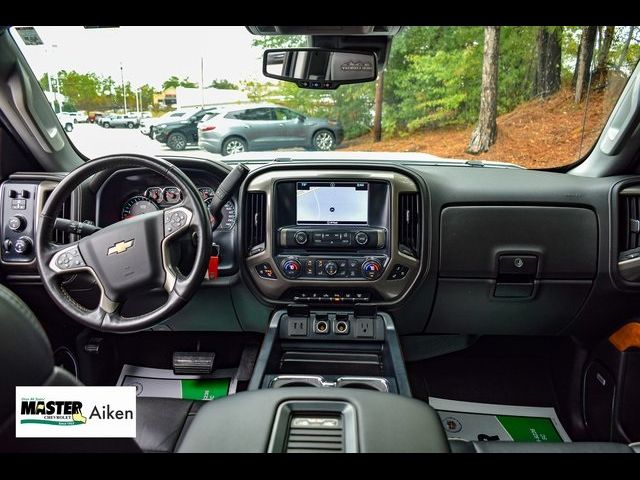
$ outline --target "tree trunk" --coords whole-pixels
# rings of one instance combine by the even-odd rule
[[[585,26],[583,29],[579,49],[579,55],[576,62],[575,79],[575,94],[574,99],[576,103],[580,103],[585,89],[589,82],[589,78],[597,30],[597,26]]]
[[[620,69],[626,60],[627,53],[632,39],[634,30],[635,30],[635,26],[629,26],[629,31],[626,39],[620,54],[616,67]]]
[[[497,126],[496,122],[497,110],[498,62],[499,60],[499,46],[500,26],[485,26],[483,66],[482,75],[481,100],[478,123],[473,132],[467,150],[468,153],[475,154],[488,151],[489,147],[495,143],[497,136]]]
[[[610,50],[614,37],[615,30],[615,26],[606,26],[604,35],[602,40],[600,44],[600,48],[598,52],[596,64],[596,71],[601,70],[606,68],[606,66]]]
[[[378,78],[376,83],[375,98],[375,103],[374,124],[373,126],[374,142],[378,142],[381,141],[382,131],[382,112],[383,100],[384,78],[384,71],[379,71]]]
[[[596,67],[595,67],[592,79],[592,89],[598,89],[605,88],[607,84],[608,71],[607,64],[608,59],[612,42],[613,42],[615,31],[615,26],[607,26],[605,29],[600,42],[598,52],[596,59]]]
[[[537,41],[537,63],[534,82],[534,88],[533,95],[537,97],[546,98],[559,90],[561,83],[561,43],[562,27],[549,27],[541,26],[538,32]]]

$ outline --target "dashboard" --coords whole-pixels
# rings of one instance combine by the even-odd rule
[[[268,153],[252,155],[261,161],[248,162],[252,169],[237,197],[225,206],[221,227],[212,232],[220,253],[220,279],[206,281],[192,302],[171,324],[173,328],[222,329],[200,310],[221,312],[216,319],[236,319],[224,325],[224,330],[264,331],[270,310],[291,304],[329,304],[331,308],[355,304],[392,312],[399,334],[540,335],[571,333],[602,335],[608,318],[631,318],[640,307],[640,277],[636,249],[640,247],[637,225],[640,200],[640,176],[593,178],[515,168],[473,167],[398,154],[391,159],[379,154],[332,153],[332,160],[313,161],[309,152],[287,152],[293,159],[274,162]],[[179,202],[182,194],[162,177],[139,169],[127,169],[98,175],[76,192],[63,207],[62,215],[103,227],[149,210],[162,209]],[[14,175],[2,184],[2,243],[1,274],[14,289],[34,288],[38,280],[31,244],[39,211],[62,174],[27,173]],[[231,167],[217,162],[182,157],[170,159],[198,186],[203,202],[207,202]]]

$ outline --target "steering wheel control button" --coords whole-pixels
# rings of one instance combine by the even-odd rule
[[[303,231],[299,231],[295,233],[294,238],[295,242],[299,245],[305,245],[308,241],[308,234]]]
[[[287,278],[296,278],[301,275],[302,271],[302,265],[298,260],[294,259],[289,259],[284,261],[282,265],[282,269],[284,274]]]
[[[85,264],[79,252],[77,247],[71,247],[70,249],[64,250],[58,254],[54,264],[61,270],[76,269],[85,266]]]
[[[362,268],[362,272],[364,276],[370,280],[374,280],[379,278],[382,273],[382,265],[376,260],[370,260],[363,261]]]
[[[389,277],[388,276],[389,280],[397,280],[405,278],[408,272],[409,272],[409,268],[405,266],[400,264],[396,264],[391,271],[391,273]]]
[[[185,208],[179,207],[175,207],[164,212],[165,236],[168,236],[184,229],[189,224],[191,217],[191,212]]]
[[[16,215],[11,217],[8,221],[7,225],[8,225],[9,229],[15,232],[19,232],[25,229],[27,222],[25,217],[21,215]]]
[[[512,275],[535,276],[537,272],[538,262],[538,257],[534,255],[500,255],[498,263],[498,275]]]
[[[367,244],[369,240],[369,237],[367,233],[363,232],[357,232],[355,236],[355,240],[358,245],[363,246]]]
[[[265,262],[265,263],[260,264],[255,267],[258,274],[261,278],[272,279],[276,279],[277,277],[274,270],[273,269],[270,264]]]

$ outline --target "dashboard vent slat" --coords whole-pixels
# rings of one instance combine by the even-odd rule
[[[636,187],[631,187],[623,190],[620,195],[619,218],[619,239],[618,244],[619,252],[622,252],[640,247],[640,190]]]
[[[59,230],[54,230],[53,234],[54,236],[53,243],[60,244],[65,244],[69,243],[70,239],[70,234]],[[68,199],[63,202],[60,212],[60,217],[66,219],[71,219],[70,204],[70,199]]]
[[[618,210],[618,249],[619,253],[638,248],[640,248],[640,188],[634,186],[626,188],[620,192],[620,200]]]
[[[422,218],[420,194],[416,193],[400,193],[399,198],[399,207],[398,216],[399,226],[398,247],[401,252],[415,258],[420,258],[421,226],[421,216]]]
[[[265,250],[266,232],[266,194],[263,192],[250,192],[247,196],[245,221],[248,231],[246,236],[247,240],[246,250],[250,256]]]

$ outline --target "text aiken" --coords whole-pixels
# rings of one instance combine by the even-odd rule
[[[96,405],[92,410],[90,414],[89,419],[95,418],[105,420],[120,420],[125,419],[130,420],[134,419],[132,410],[115,410],[111,409],[110,405],[102,406],[100,407]]]

